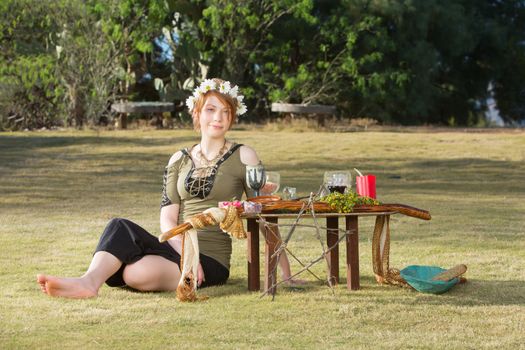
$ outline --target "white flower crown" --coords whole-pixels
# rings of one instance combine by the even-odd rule
[[[192,114],[197,99],[206,93],[211,90],[216,90],[221,93],[228,95],[237,101],[236,115],[240,116],[241,115],[247,112],[247,108],[243,101],[244,97],[238,93],[238,86],[231,87],[231,83],[229,81],[225,81],[219,84],[211,79],[205,79],[193,92],[193,96],[187,97],[186,104],[191,115]]]

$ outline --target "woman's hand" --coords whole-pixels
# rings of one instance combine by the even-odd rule
[[[197,281],[197,286],[199,286],[201,285],[204,280],[205,282],[205,277],[203,269],[201,264],[200,262],[198,266]]]

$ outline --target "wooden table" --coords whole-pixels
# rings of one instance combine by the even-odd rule
[[[303,114],[317,117],[318,125],[320,126],[324,126],[324,120],[325,116],[329,115],[331,116],[335,115],[337,111],[336,106],[332,105],[303,104],[276,103],[272,103],[271,107],[271,111],[274,112],[284,113],[292,118],[296,115]]]
[[[346,261],[347,271],[347,288],[350,290],[356,290],[360,288],[359,274],[358,219],[361,216],[387,216],[399,213],[396,211],[386,211],[382,212],[370,212],[362,213],[356,212],[344,214],[340,213],[316,213],[316,218],[325,218],[327,231],[326,238],[327,247],[335,246],[328,254],[328,259],[330,268],[328,272],[330,280],[335,283],[339,283],[339,250],[336,244],[338,240],[339,235],[337,230],[339,225],[339,217],[345,217],[345,229],[350,232],[346,237],[345,242],[347,253]],[[247,239],[248,280],[248,289],[251,291],[260,291],[260,285],[259,236],[259,224],[257,220],[260,216],[251,214],[244,214],[241,216],[247,220],[248,241]],[[263,232],[265,240],[265,247],[264,286],[264,290],[268,290],[273,284],[275,276],[272,276],[272,272],[276,271],[275,267],[278,262],[276,257],[272,257],[280,243],[278,235],[268,229]],[[265,220],[271,223],[277,224],[279,219],[293,219],[297,218],[297,214],[260,214]],[[312,214],[303,214],[303,218],[312,218]],[[275,294],[275,287],[269,290],[270,294]]]
[[[175,110],[175,106],[174,103],[168,102],[162,102],[154,101],[156,102],[144,101],[126,101],[124,102],[119,102],[111,104],[111,110],[115,112],[119,113],[119,127],[123,129],[127,129],[127,116],[129,113],[148,114],[152,114],[156,115],[156,123],[157,127],[162,126],[162,112],[170,112]]]

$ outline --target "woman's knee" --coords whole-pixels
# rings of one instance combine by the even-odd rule
[[[144,290],[144,285],[145,287],[146,282],[152,278],[152,274],[147,272],[145,268],[139,262],[128,265],[124,268],[122,276],[127,286],[140,290]]]
[[[178,276],[180,279],[180,273],[177,273],[176,266],[171,266],[171,264],[177,265],[175,263],[160,261],[156,261],[164,258],[155,257],[159,259],[145,257],[137,262],[126,266],[123,272],[123,279],[128,286],[141,291],[150,291],[175,290],[178,283]]]
[[[112,218],[108,223],[102,235],[103,236],[115,236],[122,237],[123,234],[125,238],[129,236],[129,227],[130,221],[126,219],[122,218]]]
[[[126,219],[117,217],[118,218],[113,218],[108,222],[107,226],[110,227],[117,226],[129,220]]]

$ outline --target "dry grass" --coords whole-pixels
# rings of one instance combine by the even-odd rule
[[[391,263],[397,267],[418,264],[448,266],[467,263],[469,283],[459,286],[440,296],[422,294],[394,287],[378,286],[372,278],[370,244],[373,220],[363,218],[360,232],[361,290],[350,292],[340,285],[333,296],[327,288],[312,280],[305,288],[297,290],[281,289],[274,303],[246,290],[245,242],[235,241],[230,282],[225,286],[206,289],[201,292],[210,296],[209,301],[195,304],[180,304],[171,293],[136,293],[128,290],[103,287],[99,299],[81,301],[49,298],[40,293],[34,280],[37,272],[78,276],[86,268],[98,237],[108,219],[119,216],[132,219],[157,234],[162,170],[171,153],[198,140],[192,131],[136,131],[123,132],[57,132],[0,134],[0,244],[5,248],[0,260],[0,348],[187,348],[196,349],[263,348],[418,348],[439,349],[462,348],[523,348],[525,316],[525,219],[525,134],[521,132],[495,133],[422,132],[398,133],[383,132],[343,133],[233,131],[230,138],[254,147],[269,168],[281,172],[283,185],[294,185],[302,195],[318,188],[323,172],[328,169],[355,168],[377,174],[379,198],[386,202],[401,202],[430,210],[434,219],[429,222],[398,216],[392,222]],[[318,244],[310,231],[302,230],[295,234],[291,249],[300,257],[307,260],[319,255]],[[317,265],[316,272],[323,274],[323,265]]]

